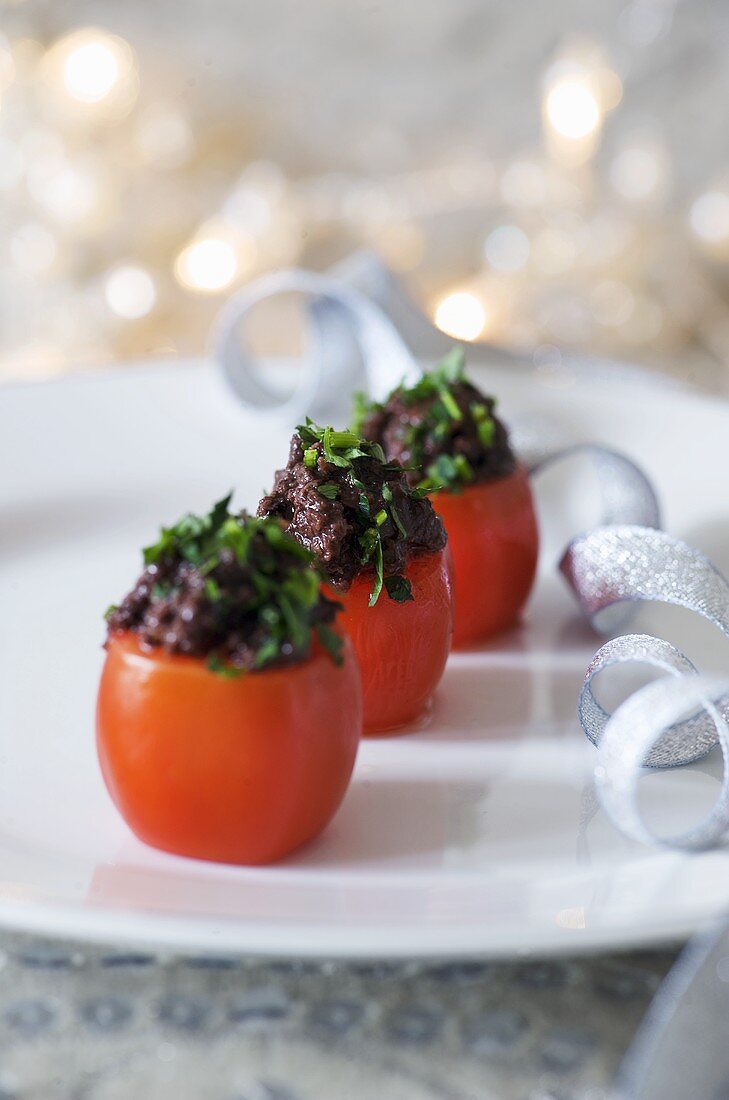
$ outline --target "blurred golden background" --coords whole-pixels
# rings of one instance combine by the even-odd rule
[[[390,4],[335,0],[181,0],[7,1],[0,5],[0,213],[3,247],[0,263],[0,378],[36,378],[132,358],[203,353],[213,316],[231,291],[260,273],[291,264],[323,269],[361,245],[377,249],[440,328],[464,340],[483,339],[548,356],[555,346],[637,360],[723,390],[729,353],[729,162],[725,108],[729,86],[729,6],[705,0],[554,0],[548,5],[502,0],[423,0]]]

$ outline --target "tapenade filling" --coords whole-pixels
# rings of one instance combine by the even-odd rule
[[[229,513],[230,496],[218,502],[206,516],[186,515],[174,526],[162,529],[159,541],[143,550],[145,568],[129,595],[106,612],[109,633],[128,630],[136,634],[145,649],[158,647],[170,653],[207,659],[208,668],[223,675],[237,676],[240,672],[289,665],[305,659],[310,653],[312,629],[337,664],[340,659],[341,639],[330,627],[339,606],[321,592],[322,574],[311,553],[286,534],[277,520]]]
[[[276,473],[272,491],[259,503],[258,514],[278,517],[284,521],[288,533],[317,557],[333,587],[346,590],[361,571],[371,568],[374,574],[370,605],[374,605],[384,587],[389,597],[401,603],[412,598],[411,585],[404,574],[410,556],[439,551],[446,545],[444,526],[423,492],[410,488],[401,464],[386,461],[381,447],[352,432],[319,427],[308,421],[292,437],[288,464]]]
[[[517,466],[505,426],[494,414],[495,400],[483,394],[465,376],[465,356],[461,347],[454,349],[433,369],[411,386],[399,385],[383,403],[370,402],[358,394],[353,429],[380,444],[388,460],[401,462],[408,470],[408,479],[411,485],[430,490],[458,491],[469,484],[493,480],[513,473]]]

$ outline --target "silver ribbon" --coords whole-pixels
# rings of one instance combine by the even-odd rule
[[[677,673],[671,677],[648,684],[628,698],[615,712],[606,724],[598,748],[598,764],[595,770],[596,789],[603,807],[625,835],[642,842],[693,850],[703,849],[717,844],[729,826],[729,732],[724,715],[714,703],[729,693],[729,678]],[[713,723],[724,759],[724,775],[718,799],[706,819],[690,830],[670,836],[659,836],[645,824],[640,813],[637,788],[643,762],[657,743],[661,743],[666,730],[680,730],[682,717],[701,708]],[[681,758],[674,763],[687,762]]]
[[[375,397],[384,397],[401,380],[414,381],[423,372],[396,327],[379,306],[357,288],[336,278],[301,270],[291,270],[264,277],[251,284],[229,301],[217,320],[213,334],[213,350],[227,381],[241,402],[259,414],[272,415],[287,423],[295,423],[308,414],[318,421],[336,420],[350,413],[352,392],[359,387]],[[267,383],[265,368],[245,343],[245,329],[251,313],[262,301],[296,293],[304,299],[308,324],[307,351],[299,365],[293,390],[288,394]]]
[[[699,676],[692,662],[678,649],[663,639],[636,634],[613,639],[601,647],[588,667],[579,698],[578,711],[583,730],[599,751],[595,777],[597,792],[604,809],[623,832],[634,839],[688,849],[704,848],[718,842],[729,826],[729,679]],[[701,552],[662,531],[639,526],[601,526],[573,540],[559,565],[587,619],[599,629],[608,613],[625,602],[660,601],[699,613],[729,637],[729,583]],[[726,762],[719,799],[705,821],[680,835],[659,838],[643,821],[638,808],[637,785],[642,766],[667,767],[686,764],[705,756],[718,742]],[[646,663],[669,674],[633,694],[611,714],[598,702],[594,690],[594,679],[606,668],[624,662]]]
[[[449,344],[409,302],[396,279],[370,256],[357,256],[335,275],[325,276],[303,271],[281,272],[256,281],[229,302],[219,318],[214,333],[214,353],[239,401],[258,412],[293,424],[307,413],[317,419],[344,419],[348,414],[353,389],[363,388],[376,398],[382,398],[400,381],[418,378],[422,370],[417,358],[436,358]],[[607,642],[590,662],[579,697],[578,712],[584,733],[599,749],[595,788],[605,810],[624,833],[636,839],[694,849],[715,843],[729,826],[729,767],[716,806],[704,823],[681,835],[657,838],[640,817],[636,795],[641,766],[668,767],[697,761],[719,743],[728,760],[729,680],[701,678],[688,658],[665,640],[632,633]],[[657,498],[648,477],[624,455],[593,443],[581,443],[524,457],[532,475],[581,454],[588,454],[596,469],[601,500],[601,525],[569,542],[559,566],[587,621],[600,633],[613,633],[640,601],[657,600],[682,606],[705,616],[729,637],[729,584],[700,552],[662,532]],[[303,358],[292,393],[285,394],[267,383],[260,363],[243,342],[245,324],[252,310],[263,300],[294,292],[304,297],[309,325],[308,355]],[[666,677],[639,690],[610,715],[595,696],[594,680],[607,667],[626,662],[646,663],[667,673]]]

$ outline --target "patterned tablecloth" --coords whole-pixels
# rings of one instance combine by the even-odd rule
[[[265,961],[200,957],[165,957],[139,950],[108,949],[4,935],[0,939],[0,1100],[123,1100],[135,1096],[151,1100],[411,1100],[604,1100],[617,1066],[674,954],[669,951],[562,961],[523,961],[516,963],[454,962],[418,964]]]

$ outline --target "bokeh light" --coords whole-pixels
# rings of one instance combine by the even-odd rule
[[[111,22],[115,5],[102,9],[109,25],[77,26],[69,9],[18,3],[0,34],[0,187],[6,248],[0,276],[10,288],[0,327],[0,373],[42,373],[42,357],[48,354],[48,373],[65,370],[88,355],[125,360],[162,347],[198,355],[224,296],[257,274],[292,265],[324,270],[359,248],[373,249],[406,282],[408,292],[444,331],[458,339],[502,341],[515,347],[574,343],[616,357],[637,352],[658,363],[729,362],[729,272],[729,184],[721,153],[687,161],[688,118],[701,98],[698,86],[682,89],[682,108],[667,125],[660,109],[646,110],[654,73],[648,52],[660,38],[665,74],[674,79],[680,51],[670,22],[638,17],[646,4],[633,0],[611,32],[600,23],[599,38],[529,30],[551,54],[542,67],[512,74],[521,92],[497,112],[502,128],[476,121],[476,63],[457,104],[433,100],[398,127],[389,119],[352,132],[351,143],[332,140],[339,122],[325,111],[290,132],[297,78],[274,109],[254,75],[248,95],[234,66],[195,41],[180,17],[179,44],[164,39],[142,9]],[[492,95],[509,99],[508,78],[495,66]],[[42,317],[43,328],[33,333],[27,319]],[[704,145],[709,150],[712,128],[708,117]],[[461,47],[443,43],[443,57]]]
[[[80,29],[62,37],[51,47],[44,60],[45,77],[51,91],[57,95],[56,105],[60,106],[64,96],[69,103],[110,114],[122,114],[131,108],[138,90],[134,53],[125,40],[100,28],[89,27]]]
[[[486,310],[479,298],[467,291],[455,291],[445,296],[437,305],[434,316],[435,323],[439,329],[454,338],[470,342],[475,340],[482,334],[487,322]]]
[[[147,270],[139,266],[131,264],[123,264],[114,268],[107,274],[104,285],[105,298],[110,310],[120,318],[132,320],[146,316],[154,307],[157,295],[154,281]]]
[[[238,272],[238,264],[235,250],[232,244],[228,241],[213,237],[203,237],[184,248],[178,257],[175,266],[175,274],[182,285],[190,290],[208,293],[220,292],[232,284]]]
[[[721,190],[711,190],[700,195],[693,203],[690,210],[690,222],[692,230],[701,241],[709,245],[722,245],[729,242],[729,192]]]
[[[548,120],[556,132],[563,137],[575,140],[583,139],[593,133],[600,126],[601,114],[598,102],[594,94],[586,84],[575,78],[562,80],[547,93],[545,108]]]

